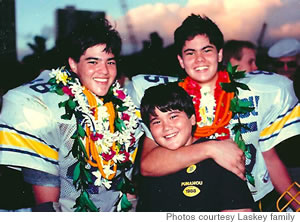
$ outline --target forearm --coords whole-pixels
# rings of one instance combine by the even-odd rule
[[[244,174],[245,165],[244,164],[244,157],[243,153],[232,140],[228,140],[220,141],[212,140],[179,148],[175,150],[170,150],[165,148],[159,147],[157,145],[154,141],[146,137],[144,141],[141,159],[141,171],[142,175],[147,176],[161,176],[176,172],[189,166],[210,158],[214,159],[216,163],[240,177],[241,179],[245,179]]]
[[[141,161],[141,171],[142,175],[147,176],[161,176],[176,172],[184,168],[208,158],[210,158],[209,153],[207,151],[207,147],[205,143],[201,143],[202,149],[199,149],[198,144],[182,147],[176,150],[172,150],[157,146],[157,145],[153,144],[145,139],[144,145],[144,149],[147,149],[147,145],[156,146],[149,152],[143,150]]]

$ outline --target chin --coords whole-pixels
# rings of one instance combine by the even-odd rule
[[[104,91],[100,91],[99,93],[99,91],[95,93],[97,96],[102,97],[106,95],[108,91],[108,90]]]
[[[174,144],[170,144],[168,145],[169,149],[175,150],[183,146],[183,145]]]

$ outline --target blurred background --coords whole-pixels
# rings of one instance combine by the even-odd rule
[[[74,27],[84,22],[88,19],[106,17],[116,28],[120,32],[123,42],[121,65],[121,76],[129,78],[139,73],[153,73],[176,76],[181,70],[177,63],[175,54],[172,47],[174,31],[188,15],[192,13],[206,15],[216,22],[224,34],[225,40],[234,39],[253,41],[257,46],[257,64],[259,69],[269,70],[267,50],[275,41],[284,37],[293,37],[300,40],[300,0],[238,0],[112,0],[108,1],[104,0],[0,0],[0,54],[1,76],[11,80],[1,80],[1,88],[4,92],[9,89],[31,80],[39,74],[41,70],[59,67],[64,53],[59,50],[59,46]]]

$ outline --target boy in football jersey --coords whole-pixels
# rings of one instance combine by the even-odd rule
[[[135,107],[131,99],[115,80],[117,75],[117,63],[121,49],[121,39],[118,32],[114,29],[106,19],[95,19],[85,23],[73,32],[68,42],[64,52],[67,56],[65,65],[51,71],[47,70],[41,73],[37,78],[30,82],[9,91],[3,98],[3,105],[0,117],[0,164],[23,170],[25,181],[32,184],[36,205],[32,211],[114,211],[127,210],[128,202],[126,194],[129,190],[123,186],[131,187],[124,180],[129,181],[139,138],[143,134],[139,126]]]
[[[253,175],[255,183],[247,183],[257,205],[269,193],[275,189],[280,193],[284,192],[292,182],[283,163],[278,157],[274,148],[279,142],[300,134],[300,106],[293,89],[293,83],[282,76],[272,73],[260,71],[255,71],[246,75],[246,78],[239,80],[247,85],[250,90],[238,89],[238,98],[252,104],[253,110],[239,116],[235,115],[230,118],[221,118],[223,114],[229,112],[215,111],[218,105],[222,108],[225,103],[221,98],[222,90],[219,82],[228,82],[228,75],[226,71],[222,71],[219,66],[222,61],[222,49],[224,42],[223,34],[215,23],[207,17],[193,14],[186,18],[174,33],[175,45],[177,52],[177,59],[187,75],[183,82],[183,87],[193,98],[197,119],[197,127],[195,134],[198,130],[200,135],[204,128],[215,129],[213,119],[219,118],[225,123],[219,127],[221,133],[203,134],[204,137],[221,138],[234,138],[235,134],[233,128],[235,124],[240,123],[246,127],[240,132],[251,155],[247,155],[246,163],[243,158],[243,153],[232,140],[212,141],[182,147],[171,151],[157,145],[148,132],[144,141],[141,159],[141,173],[145,176],[161,176],[175,172],[205,159],[212,158],[221,166],[244,178],[244,168],[246,164],[247,171]],[[135,97],[134,101],[138,104],[144,93],[145,89],[153,85],[165,82],[178,81],[178,78],[164,76],[146,75],[140,75],[133,78],[132,93]],[[275,210],[275,200],[271,209],[262,209],[268,211]],[[297,203],[293,201],[294,209],[298,208]],[[228,137],[222,136],[224,132]],[[214,116],[218,113],[218,117]]]

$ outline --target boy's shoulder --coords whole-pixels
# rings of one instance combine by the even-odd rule
[[[20,86],[10,90],[3,96],[3,108],[1,113],[1,117],[7,114],[6,118],[11,115],[11,118],[15,119],[14,113],[16,112],[20,113],[25,112],[39,113],[46,117],[46,118],[55,117],[60,120],[60,116],[64,113],[64,109],[60,108],[58,104],[64,101],[69,97],[65,95],[60,96],[55,93],[50,92],[51,85],[48,83],[50,70],[45,70],[37,77],[33,80]],[[32,119],[37,118],[32,113]]]
[[[147,88],[151,86],[163,83],[173,82],[178,80],[178,77],[167,76],[163,75],[149,74],[141,74],[137,75],[132,78],[132,82],[135,84],[141,84],[145,87]]]
[[[39,98],[44,95],[50,92],[50,83],[48,83],[50,77],[49,73],[52,72],[49,70],[45,70],[39,74],[36,78],[17,87],[9,90],[5,95],[6,96],[10,96],[10,95],[19,93],[21,94]]]
[[[139,108],[139,103],[144,94],[144,92],[147,88],[160,84],[165,83],[178,81],[178,77],[166,76],[162,75],[148,74],[140,74],[133,77],[131,82],[126,87],[128,92],[131,96],[133,100]]]

